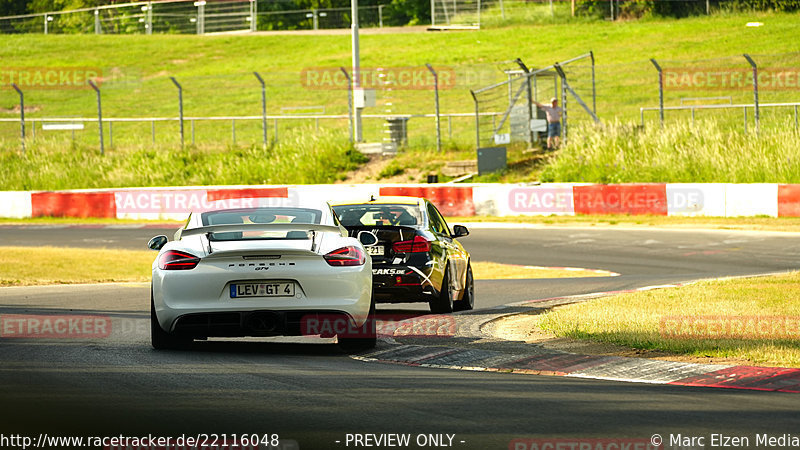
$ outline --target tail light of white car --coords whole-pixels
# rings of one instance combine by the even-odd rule
[[[413,240],[409,240],[396,242],[392,245],[393,252],[398,253],[405,253],[428,252],[431,250],[431,243],[422,236],[416,235]]]
[[[196,267],[200,261],[200,258],[188,253],[175,250],[170,250],[165,252],[159,257],[158,266],[160,270],[190,270]]]
[[[366,257],[363,251],[359,248],[355,246],[346,246],[348,247],[343,247],[324,255],[324,258],[329,265],[334,266],[359,266],[364,265],[366,261]]]

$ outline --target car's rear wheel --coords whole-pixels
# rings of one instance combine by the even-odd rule
[[[446,269],[443,279],[441,288],[438,296],[429,302],[430,309],[432,313],[449,313],[453,311],[453,301],[451,296],[450,279],[450,273],[449,269]]]
[[[347,337],[337,336],[338,344],[340,348],[347,353],[353,353],[368,350],[374,348],[377,342],[376,313],[374,294],[371,299],[371,303],[366,324],[359,330],[360,337]]]
[[[466,276],[466,280],[464,293],[462,298],[460,301],[453,303],[456,311],[472,310],[474,307],[474,280],[472,271],[471,264],[468,263]]]
[[[163,330],[158,321],[155,310],[153,296],[151,291],[151,344],[153,348],[158,350],[171,349],[182,349],[187,347],[190,343],[192,339],[173,335]]]

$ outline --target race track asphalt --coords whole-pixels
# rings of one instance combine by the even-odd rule
[[[351,359],[328,342],[275,339],[267,341],[219,341],[198,343],[190,352],[156,352],[148,346],[148,288],[147,284],[25,287],[0,288],[0,314],[90,314],[110,317],[114,330],[107,338],[79,340],[1,338],[0,343],[1,433],[110,436],[150,433],[173,437],[185,433],[278,433],[287,445],[293,439],[301,449],[345,448],[346,433],[456,433],[453,448],[513,448],[512,440],[520,438],[650,438],[655,432],[663,435],[704,436],[708,445],[711,433],[750,436],[754,444],[755,434],[800,433],[799,397],[795,394],[657,385],[513,374],[457,371],[364,362]],[[547,228],[526,230],[476,229],[462,241],[475,260],[546,266],[568,266],[612,270],[622,276],[575,279],[483,281],[477,284],[476,308],[488,308],[512,302],[565,295],[641,287],[714,277],[776,272],[800,268],[800,237],[770,233]],[[45,245],[140,248],[161,229],[17,227],[4,226],[0,228],[0,245]]]

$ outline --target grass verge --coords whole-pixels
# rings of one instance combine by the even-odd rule
[[[150,280],[151,265],[156,256],[155,252],[147,250],[140,251],[130,250],[90,249],[54,247],[0,247],[0,286],[7,286],[112,282],[141,282]]]
[[[355,168],[367,158],[353,149],[346,135],[332,132],[316,132],[312,129],[300,128],[290,135],[284,136],[276,146],[266,149],[256,146],[219,149],[196,147],[174,150],[156,148],[143,144],[136,148],[111,152],[102,155],[96,150],[84,148],[65,151],[57,145],[43,145],[23,156],[16,152],[0,152],[0,190],[44,190],[149,186],[223,185],[242,184],[297,184],[330,183],[344,177],[344,173]]]
[[[705,120],[695,125],[687,122],[672,124],[662,129],[655,126],[644,128],[617,122],[603,126],[583,128],[583,132],[572,135],[570,142],[551,159],[541,174],[541,182],[583,182],[606,183],[642,182],[691,182],[756,183],[769,182],[800,183],[800,161],[795,150],[799,135],[792,124],[781,128],[763,132],[759,135],[734,133],[712,120]]]
[[[575,268],[568,269],[527,266],[514,265],[490,262],[472,261],[471,264],[473,270],[474,278],[480,280],[507,279],[526,279],[549,278],[568,278],[609,276],[610,274],[587,269]]]
[[[562,337],[590,340],[646,350],[653,350],[700,358],[729,358],[748,361],[757,364],[800,368],[800,271],[775,276],[705,281],[678,288],[647,291],[613,296],[557,308],[541,316],[538,323],[541,328]]]

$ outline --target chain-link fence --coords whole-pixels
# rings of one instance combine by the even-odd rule
[[[532,145],[546,135],[547,124],[544,110],[534,105],[538,103],[550,105],[552,99],[556,99],[564,110],[561,119],[563,137],[567,135],[569,120],[572,114],[586,115],[597,121],[594,54],[590,52],[546,67],[530,68],[520,59],[505,63],[500,67],[508,79],[500,82],[471,91],[474,103],[476,127],[476,143],[477,147],[523,142]],[[578,106],[574,108],[567,107],[574,102]]]
[[[0,17],[0,34],[33,33],[56,34],[73,33],[94,34],[145,34],[160,33],[183,34],[201,34],[221,32],[349,28],[351,21],[351,8],[345,7],[298,9],[295,2],[287,0],[162,0],[155,2],[141,2],[105,5],[92,8],[4,17]],[[359,8],[359,19],[361,27],[375,27],[403,25],[404,21],[395,15],[383,13],[385,5],[364,5]]]
[[[445,148],[473,148],[505,141],[530,143],[529,119],[545,119],[535,107],[529,113],[528,84],[531,98],[544,104],[555,96],[566,110],[563,133],[569,137],[594,120],[587,110],[593,111],[603,123],[618,121],[648,126],[660,126],[659,71],[650,59],[610,65],[600,53],[559,64],[564,76],[551,64],[533,55],[523,56],[520,61],[454,66],[431,63],[438,76],[441,136]],[[142,73],[138,68],[116,67],[88,68],[2,68],[5,84],[0,87],[0,149],[17,151],[20,147],[21,117],[24,111],[26,140],[31,148],[39,143],[95,148],[99,146],[98,108],[96,94],[85,80],[98,80],[102,107],[105,146],[110,149],[134,146],[181,146],[179,91],[167,72]],[[340,67],[309,67],[297,72],[272,72],[254,67],[265,81],[263,105],[261,84],[252,71],[202,76],[174,76],[182,87],[185,145],[195,144],[197,148],[263,146],[265,127],[269,143],[295,133],[334,129],[346,136],[350,127],[348,81]],[[709,59],[670,60],[654,57],[662,72],[664,123],[713,120],[732,132],[798,127],[796,110],[800,99],[800,53],[748,55],[756,65],[758,86],[758,117],[753,82],[753,67],[743,55]],[[391,142],[415,148],[436,148],[435,94],[432,74],[424,65],[403,67],[362,67],[360,85],[375,92],[375,105],[363,108],[363,141],[375,143]],[[24,95],[25,108],[20,110],[20,96],[10,85],[14,82]],[[493,87],[478,93],[478,112],[471,91]]]
[[[325,8],[301,9],[295,0],[158,0],[160,1],[113,4],[74,10],[0,17],[0,33],[105,33],[109,34],[160,33],[198,34],[222,32],[348,28],[351,22],[349,0],[334,0]],[[418,11],[400,2],[374,0],[362,3],[359,9],[359,23],[363,27],[402,26],[411,23],[430,23],[433,28],[478,28],[518,24],[557,23],[588,19],[627,20],[650,16],[682,17],[738,9],[799,9],[800,3],[796,0],[573,0],[430,0],[430,11]]]

